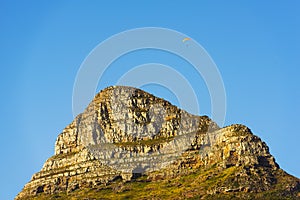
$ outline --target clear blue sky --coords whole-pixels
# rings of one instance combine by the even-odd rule
[[[208,52],[218,66],[226,88],[227,106],[226,125],[237,123],[245,124],[268,144],[272,153],[281,167],[293,175],[300,177],[299,136],[300,90],[299,78],[300,68],[300,1],[253,1],[245,3],[230,1],[173,1],[169,3],[165,1],[113,1],[79,1],[67,3],[60,1],[23,1],[0,1],[0,67],[1,77],[0,81],[1,101],[0,107],[1,115],[1,138],[0,199],[12,199],[35,172],[39,171],[46,159],[53,155],[56,136],[72,121],[72,94],[75,77],[80,65],[89,52],[99,43],[112,35],[128,29],[149,26],[170,28],[186,34],[199,42]],[[121,58],[115,65],[114,72],[118,75],[118,68],[132,61],[140,64],[154,60],[171,66],[176,64],[175,60],[158,52],[150,52],[150,56],[141,58],[138,51],[136,55],[128,55],[128,60],[123,63]],[[144,88],[175,103],[177,102],[169,91],[151,85]],[[209,114],[209,103],[207,91],[203,91],[202,114]],[[99,90],[106,84],[114,84],[115,76],[110,76],[103,85],[99,84]],[[189,70],[186,75],[189,80]],[[199,84],[203,84],[200,79]]]

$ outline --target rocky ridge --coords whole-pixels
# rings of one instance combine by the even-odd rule
[[[282,171],[269,151],[268,146],[258,137],[253,134],[250,129],[243,125],[233,125],[221,128],[206,116],[194,116],[164,100],[136,88],[120,86],[114,86],[105,89],[98,93],[83,113],[77,116],[72,123],[68,125],[58,137],[55,144],[55,155],[47,160],[40,172],[33,175],[30,181],[17,196],[16,199],[28,199],[71,198],[80,199],[84,197],[88,199],[111,198],[111,197],[124,198],[133,190],[138,196],[130,196],[134,198],[151,198],[155,199],[170,198],[177,199],[196,198],[219,198],[234,197],[243,199],[265,197],[269,195],[274,199],[295,199],[300,198],[300,180]],[[168,188],[162,193],[158,188],[144,194],[145,190],[138,190],[136,185],[145,184],[145,188],[157,183]],[[195,181],[187,186],[187,181],[181,181],[185,177],[191,177]],[[80,196],[80,191],[88,191]],[[167,198],[163,196],[169,194]]]

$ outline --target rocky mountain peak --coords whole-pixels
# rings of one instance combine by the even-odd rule
[[[44,198],[78,199],[121,198],[130,197],[134,199],[163,198],[167,193],[169,198],[181,199],[192,198],[223,198],[227,197],[256,198],[277,195],[278,199],[282,197],[298,198],[300,194],[300,181],[279,168],[266,143],[252,133],[248,127],[237,124],[221,128],[206,116],[196,116],[178,108],[169,102],[136,88],[121,86],[111,86],[98,93],[82,114],[78,115],[58,136],[55,145],[55,155],[47,160],[40,172],[34,174],[30,181],[18,195],[16,199]],[[146,188],[152,188],[150,192],[146,192]],[[131,196],[134,192],[137,196]],[[143,185],[144,190],[139,187]]]

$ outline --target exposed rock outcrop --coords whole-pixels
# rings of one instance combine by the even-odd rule
[[[71,195],[77,191],[94,188],[99,190],[110,185],[118,184],[118,180],[123,180],[120,188],[126,187],[128,181],[137,181],[141,176],[146,177],[147,182],[154,182],[164,180],[173,180],[193,174],[199,174],[197,180],[206,183],[210,183],[210,179],[215,177],[215,182],[201,186],[202,183],[181,193],[177,198],[202,197],[208,198],[209,196],[232,193],[243,198],[249,197],[253,194],[263,194],[267,191],[274,191],[278,197],[285,196],[297,199],[300,191],[300,181],[281,170],[273,157],[269,152],[268,146],[256,136],[245,125],[232,125],[224,128],[220,128],[206,116],[195,116],[177,108],[168,102],[136,88],[117,86],[107,88],[96,95],[94,99],[82,114],[78,115],[71,124],[66,127],[56,140],[55,149],[55,155],[47,160],[40,172],[34,174],[31,180],[18,195],[15,199],[25,199],[42,195],[67,194]],[[117,195],[120,191],[114,187],[111,192]]]

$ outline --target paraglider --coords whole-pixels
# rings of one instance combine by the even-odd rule
[[[192,40],[191,39],[187,37],[183,39],[182,42],[186,44],[186,48],[187,47],[189,46],[189,42],[186,41]]]
[[[187,37],[183,39],[182,42],[187,42],[185,41],[191,40],[191,39]]]

